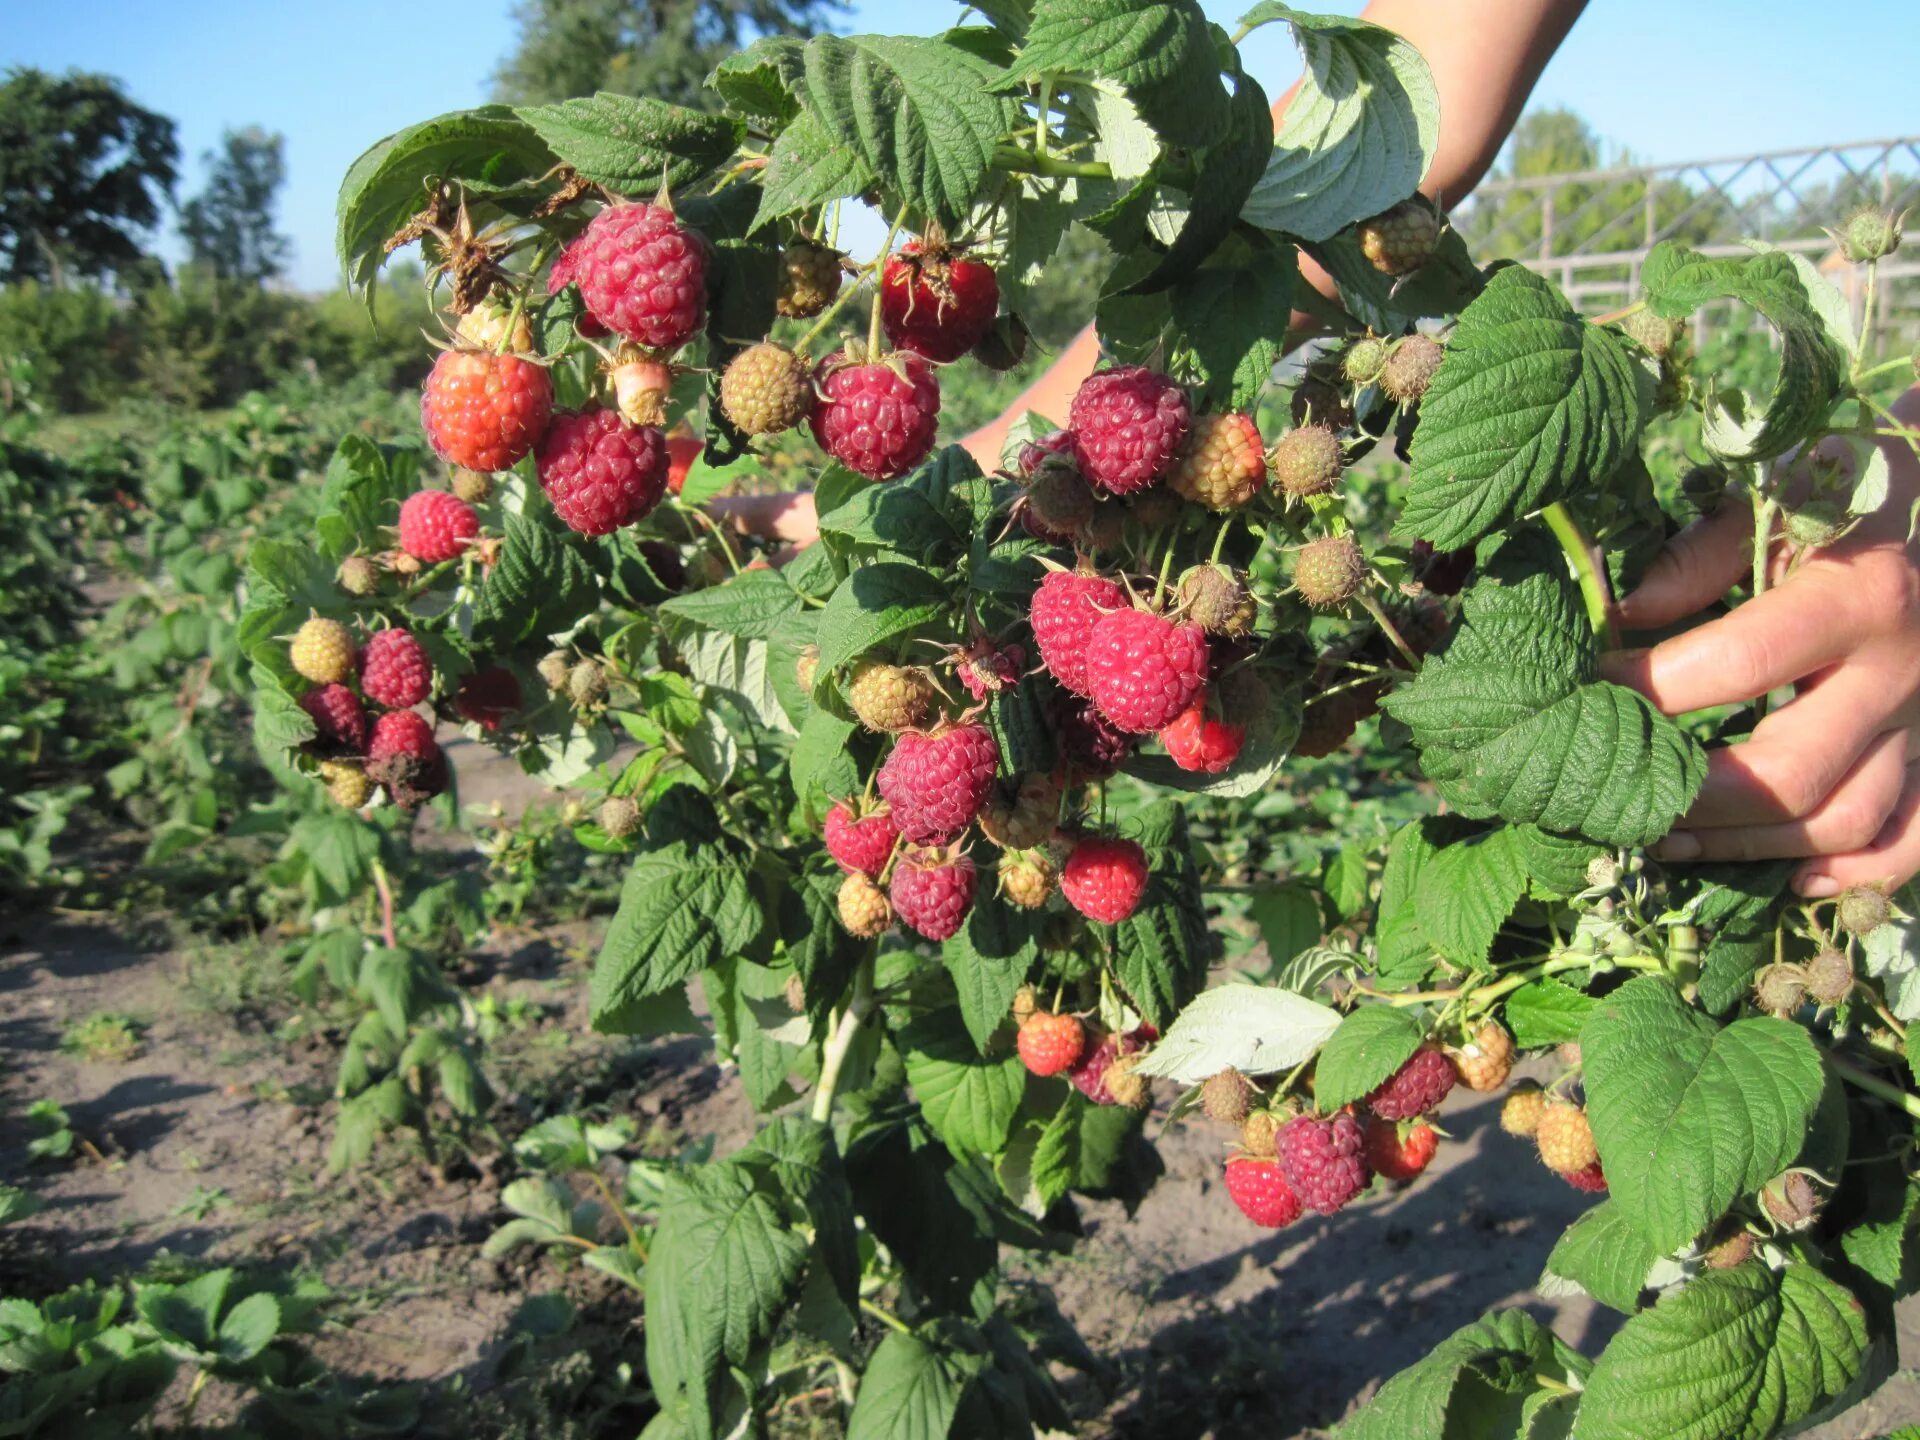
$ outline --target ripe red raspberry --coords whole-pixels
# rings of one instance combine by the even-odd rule
[[[1085,1043],[1085,1034],[1081,1021],[1069,1014],[1057,1014],[1037,1010],[1020,1026],[1016,1039],[1016,1048],[1022,1062],[1031,1073],[1042,1077],[1055,1075],[1070,1068],[1080,1059]]]
[[[1087,649],[1096,623],[1107,613],[1127,609],[1130,603],[1127,592],[1117,583],[1105,577],[1084,572],[1052,570],[1045,575],[1031,597],[1029,619],[1042,665],[1064,689],[1090,699],[1092,691],[1087,675]]]
[[[1373,1172],[1390,1181],[1403,1184],[1412,1180],[1425,1170],[1437,1151],[1438,1135],[1429,1125],[1413,1124],[1402,1134],[1400,1125],[1376,1115],[1366,1122],[1366,1159]]]
[[[1456,1079],[1453,1065],[1444,1053],[1436,1049],[1422,1048],[1368,1096],[1366,1102],[1376,1115],[1390,1121],[1409,1120],[1434,1110],[1452,1089]]]
[[[668,434],[665,441],[669,459],[667,490],[676,496],[682,493],[686,478],[692,466],[704,448],[704,441],[698,437],[687,433]]]
[[[655,350],[671,351],[686,343],[704,326],[706,314],[706,277],[712,251],[703,236],[681,224],[670,208],[648,204],[615,205],[597,214],[564,257],[589,313],[608,330]]]
[[[480,472],[510,469],[533,448],[547,428],[553,411],[553,384],[548,372],[539,364],[515,356],[455,349],[442,352],[435,362],[422,390],[421,415],[423,428],[434,451],[451,464]]]
[[[889,811],[883,809],[857,817],[845,802],[831,807],[824,821],[824,842],[830,856],[848,873],[859,873],[876,880],[883,872],[899,837],[899,832]]]
[[[379,704],[395,710],[403,710],[419,704],[429,696],[432,683],[432,667],[424,648],[407,630],[395,628],[376,632],[362,648],[360,659],[361,687],[366,696]]]
[[[1075,451],[1083,474],[1095,485],[1116,494],[1128,494],[1147,488],[1167,472],[1187,435],[1192,415],[1187,394],[1170,378],[1140,366],[1119,366],[1098,372],[1081,384],[1071,403],[1069,425],[1075,436]]]
[[[556,415],[535,456],[540,483],[563,522],[579,534],[601,537],[644,518],[659,502],[666,489],[668,461],[664,435],[657,427],[629,427],[615,411],[598,407]]]
[[[315,753],[327,756],[360,755],[366,753],[368,742],[368,726],[363,708],[358,698],[342,683],[327,683],[307,692],[300,697],[299,703],[313,721],[317,731],[313,746]]]
[[[548,295],[557,295],[570,286],[576,285],[579,260],[584,249],[583,236],[577,236],[564,247],[549,269],[547,284]],[[602,337],[608,333],[607,328],[584,310],[576,317],[575,328],[581,336],[591,339]]]
[[[491,733],[498,731],[506,720],[521,709],[523,702],[522,687],[511,671],[499,666],[488,666],[465,676],[456,692],[452,704],[457,715]]]
[[[897,348],[911,350],[938,364],[956,361],[975,347],[991,328],[998,311],[999,291],[993,267],[966,257],[944,244],[915,241],[888,257],[882,271],[881,301],[882,321],[888,340]]]
[[[1225,1170],[1226,1187],[1233,1202],[1255,1224],[1268,1228],[1283,1228],[1297,1220],[1304,1211],[1301,1203],[1276,1161],[1247,1158],[1236,1158],[1228,1161]]]
[[[1177,766],[1185,770],[1217,775],[1230,768],[1241,752],[1245,738],[1245,726],[1207,715],[1207,699],[1204,691],[1171,724],[1161,730],[1158,737]]]
[[[725,367],[718,394],[724,415],[745,435],[754,437],[786,431],[806,417],[814,402],[813,377],[805,362],[787,347],[765,340],[742,351]]]
[[[938,850],[909,849],[896,864],[890,886],[891,901],[901,920],[927,940],[942,941],[957,933],[973,903],[977,880],[976,869],[970,856]]]
[[[1104,615],[1093,628],[1086,651],[1086,670],[1092,698],[1109,721],[1133,733],[1155,733],[1172,723],[1205,688],[1210,653],[1205,635],[1198,625],[1177,623],[1152,612],[1128,608]]]
[[[877,775],[877,787],[889,804],[895,824],[904,838],[913,843],[943,843],[956,839],[976,819],[991,792],[999,760],[998,746],[986,727],[969,723],[929,735],[911,732],[901,735]]]
[[[1297,552],[1294,570],[1294,586],[1303,599],[1317,609],[1334,608],[1345,604],[1360,592],[1365,583],[1367,568],[1364,554],[1353,539],[1346,535],[1329,535],[1309,542]]]
[[[1370,1177],[1365,1155],[1365,1138],[1354,1116],[1343,1112],[1324,1120],[1306,1115],[1297,1116],[1281,1127],[1276,1136],[1277,1158],[1288,1181],[1305,1205],[1323,1215],[1334,1214],[1365,1189]]]
[[[435,490],[423,490],[409,496],[400,508],[398,526],[400,546],[405,552],[426,563],[438,563],[456,558],[479,533],[478,519],[472,507],[451,493]]]
[[[1067,1072],[1069,1079],[1080,1092],[1096,1104],[1113,1105],[1126,1103],[1109,1085],[1110,1074],[1116,1062],[1144,1050],[1159,1034],[1153,1027],[1143,1025],[1122,1035],[1109,1032],[1085,1049],[1080,1059]]]
[[[881,361],[858,364],[840,351],[827,356],[816,370],[817,401],[808,418],[817,443],[844,466],[872,480],[893,479],[915,468],[933,450],[940,407],[940,387],[928,362],[913,352],[899,351]]]
[[[1221,512],[1244,506],[1260,490],[1267,473],[1264,445],[1252,417],[1242,413],[1204,415],[1194,420],[1184,444],[1167,478],[1167,487],[1185,499]]]
[[[367,775],[385,788],[395,803],[410,810],[445,790],[448,776],[444,756],[434,738],[432,724],[411,710],[397,710],[381,715],[375,723],[368,752]]]
[[[1059,762],[1076,781],[1103,779],[1117,772],[1138,746],[1138,738],[1116,726],[1101,713],[1093,701],[1062,695],[1056,697],[1049,713]]]
[[[1362,252],[1375,269],[1387,275],[1397,277],[1410,273],[1428,262],[1439,242],[1441,233],[1439,214],[1423,196],[1416,195],[1361,223],[1357,233]]]
[[[1090,918],[1108,924],[1117,924],[1135,912],[1146,890],[1149,875],[1145,851],[1136,841],[1114,836],[1087,835],[1077,840],[1061,875],[1061,893],[1074,908]]]
[[[1591,1193],[1601,1193],[1607,1191],[1608,1187],[1603,1168],[1600,1161],[1597,1160],[1577,1171],[1569,1172],[1560,1172],[1561,1178],[1576,1189]]]

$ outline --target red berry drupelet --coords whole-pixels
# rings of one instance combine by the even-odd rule
[[[1128,608],[1104,615],[1093,627],[1086,650],[1086,672],[1091,696],[1109,721],[1133,733],[1156,733],[1174,722],[1204,691],[1208,677],[1209,649],[1205,633],[1195,624],[1179,624],[1153,612]]]
[[[1389,1121],[1409,1120],[1434,1110],[1453,1088],[1456,1078],[1453,1063],[1438,1049],[1422,1048],[1367,1097],[1367,1105],[1377,1115]]]
[[[940,387],[928,362],[914,352],[898,351],[884,360],[853,364],[842,351],[826,356],[816,371],[817,399],[808,418],[819,446],[847,467],[874,481],[896,478],[917,466],[933,450],[940,407]]]
[[[666,490],[669,460],[664,435],[657,427],[631,427],[613,410],[595,407],[578,412],[561,412],[554,419],[536,454],[540,483],[562,521],[576,533],[601,537],[642,519],[658,504]]]
[[[877,786],[902,837],[913,843],[946,843],[959,837],[980,813],[990,795],[1000,758],[997,743],[985,726],[967,723],[929,735],[910,732],[901,735],[877,774]]]
[[[1371,1176],[1365,1156],[1365,1138],[1358,1121],[1344,1111],[1324,1120],[1303,1114],[1285,1123],[1275,1135],[1278,1160],[1289,1182],[1304,1204],[1322,1215],[1332,1215],[1365,1189]]]
[[[1276,1161],[1246,1157],[1236,1157],[1228,1161],[1225,1168],[1225,1182],[1230,1197],[1243,1214],[1256,1224],[1268,1228],[1283,1228],[1298,1220],[1304,1208]]]
[[[899,832],[889,811],[884,809],[857,817],[845,802],[831,807],[824,821],[824,843],[829,854],[844,871],[866,875],[869,879],[878,879],[883,872],[899,838]]]
[[[1087,652],[1095,625],[1108,613],[1127,609],[1131,603],[1124,587],[1106,577],[1080,571],[1051,570],[1043,578],[1031,597],[1029,618],[1041,662],[1059,685],[1075,694],[1090,698],[1092,693],[1087,671]]]
[[[518,680],[511,671],[496,665],[476,670],[463,679],[454,696],[452,704],[456,714],[490,733],[497,732],[508,719],[522,708],[524,697]]]
[[[368,745],[368,725],[364,710],[358,698],[342,683],[328,683],[306,692],[298,701],[314,722],[317,734],[313,743],[316,753],[331,758],[346,755],[364,755]]]
[[[950,363],[970,352],[991,329],[998,310],[999,288],[992,266],[960,254],[943,244],[915,241],[888,258],[882,270],[881,317],[887,338],[896,348],[914,351],[935,363]]]
[[[393,710],[409,709],[427,699],[432,686],[432,668],[424,647],[407,630],[395,628],[376,632],[362,648],[360,656],[361,689],[368,698]]]
[[[670,208],[651,204],[616,205],[600,212],[562,256],[569,278],[578,286],[589,314],[606,329],[654,350],[671,351],[685,344],[704,326],[706,315],[706,280],[712,252],[703,236],[681,224]]]
[[[1403,1134],[1401,1125],[1374,1115],[1366,1123],[1366,1158],[1373,1172],[1387,1180],[1403,1184],[1411,1181],[1424,1171],[1437,1153],[1438,1137],[1433,1128],[1425,1124],[1411,1124]]]
[[[1065,864],[1060,881],[1061,893],[1075,909],[1093,920],[1115,925],[1135,912],[1150,880],[1145,850],[1136,842],[1122,837],[1091,835],[1079,838]]]
[[[478,519],[472,507],[450,492],[424,489],[408,497],[401,505],[398,522],[400,549],[422,562],[433,564],[457,558],[479,533]]]
[[[1016,1039],[1016,1049],[1022,1062],[1031,1073],[1044,1077],[1056,1075],[1075,1065],[1081,1058],[1086,1038],[1082,1023],[1072,1015],[1036,1010],[1020,1027]]]
[[[1071,403],[1069,426],[1075,437],[1075,452],[1084,476],[1096,486],[1115,494],[1130,494],[1147,488],[1169,471],[1191,425],[1191,406],[1185,391],[1168,377],[1141,366],[1120,366],[1097,372],[1080,385]]]
[[[484,473],[511,468],[534,447],[548,427],[553,407],[553,384],[547,371],[534,361],[490,352],[454,349],[441,352],[423,387],[421,405],[422,426],[434,451],[451,464]]]
[[[929,941],[943,941],[958,932],[972,906],[977,883],[977,872],[970,856],[937,850],[909,849],[895,866],[889,892],[894,909],[907,925]]]
[[[1158,737],[1177,766],[1185,770],[1217,775],[1230,768],[1241,752],[1245,739],[1245,727],[1207,714],[1207,697],[1204,692],[1169,725],[1161,730]]]
[[[381,715],[375,723],[368,751],[367,775],[385,788],[395,803],[411,809],[445,790],[448,776],[444,756],[434,737],[432,724],[411,710],[397,710]]]
[[[1597,1160],[1575,1172],[1558,1172],[1563,1180],[1576,1189],[1590,1193],[1601,1193],[1607,1190],[1608,1186],[1601,1163]]]
[[[1085,1048],[1080,1058],[1067,1072],[1069,1080],[1087,1098],[1100,1105],[1113,1105],[1121,1103],[1107,1086],[1108,1071],[1118,1059],[1138,1053],[1159,1036],[1153,1027],[1144,1025],[1123,1034],[1107,1033]]]

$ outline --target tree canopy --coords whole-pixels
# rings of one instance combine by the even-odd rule
[[[289,241],[275,229],[273,212],[278,192],[285,182],[284,137],[255,127],[226,132],[221,151],[207,153],[208,179],[202,191],[181,207],[180,229],[193,263],[208,268],[221,279],[257,283],[277,275],[284,267],[290,252]]]

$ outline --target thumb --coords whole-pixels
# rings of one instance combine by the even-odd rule
[[[1655,629],[1692,615],[1722,597],[1750,568],[1754,526],[1750,509],[1731,493],[1716,511],[1674,536],[1654,559],[1637,587],[1616,605],[1619,624],[1628,629]]]

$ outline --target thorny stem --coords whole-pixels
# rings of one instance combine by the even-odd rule
[[[1209,564],[1217,564],[1223,551],[1225,542],[1237,517],[1230,513],[1223,520],[1210,552]]]
[[[1912,1117],[1920,1120],[1920,1098],[1884,1081],[1830,1051],[1825,1058],[1844,1081],[1899,1108]]]
[[[904,202],[892,222],[873,264],[874,289],[869,323],[868,342],[868,362],[878,358],[882,329],[882,303],[884,287],[884,268],[887,259],[892,252],[895,240],[907,216],[909,206]]]
[[[1594,955],[1559,954],[1543,958],[1537,963],[1513,972],[1490,984],[1477,985],[1473,982],[1449,989],[1395,993],[1379,991],[1356,981],[1352,987],[1356,992],[1398,1008],[1437,1002],[1449,1002],[1470,997],[1478,1002],[1496,999],[1536,979],[1564,971],[1588,967],[1602,971],[1612,968],[1657,972],[1667,969],[1664,962],[1652,955],[1613,957]]]
[[[1861,377],[1860,365],[1871,349],[1871,339],[1875,321],[1878,269],[1878,261],[1868,261],[1864,280],[1862,317],[1853,377],[1856,384]]]
[[[1417,673],[1422,667],[1421,659],[1404,637],[1384,609],[1373,596],[1363,593],[1357,599],[1393,645],[1406,660],[1413,671]]]
[[[715,520],[705,512],[704,508],[693,506],[676,506],[707,528],[717,541],[722,553],[732,572],[736,576],[742,573],[742,569],[724,532]]]
[[[821,1072],[811,1112],[813,1121],[824,1124],[830,1121],[841,1073],[855,1038],[873,1004],[874,960],[870,953],[856,971],[852,995],[823,1051]]]
[[[1543,509],[1542,515],[1575,571],[1593,630],[1607,648],[1617,648],[1618,638],[1612,619],[1608,581],[1597,557],[1597,549],[1581,529],[1564,502],[1557,502]]]
[[[377,859],[372,864],[372,872],[381,905],[382,933],[385,945],[390,949],[398,949],[394,921],[394,902],[390,883],[383,863]]]

